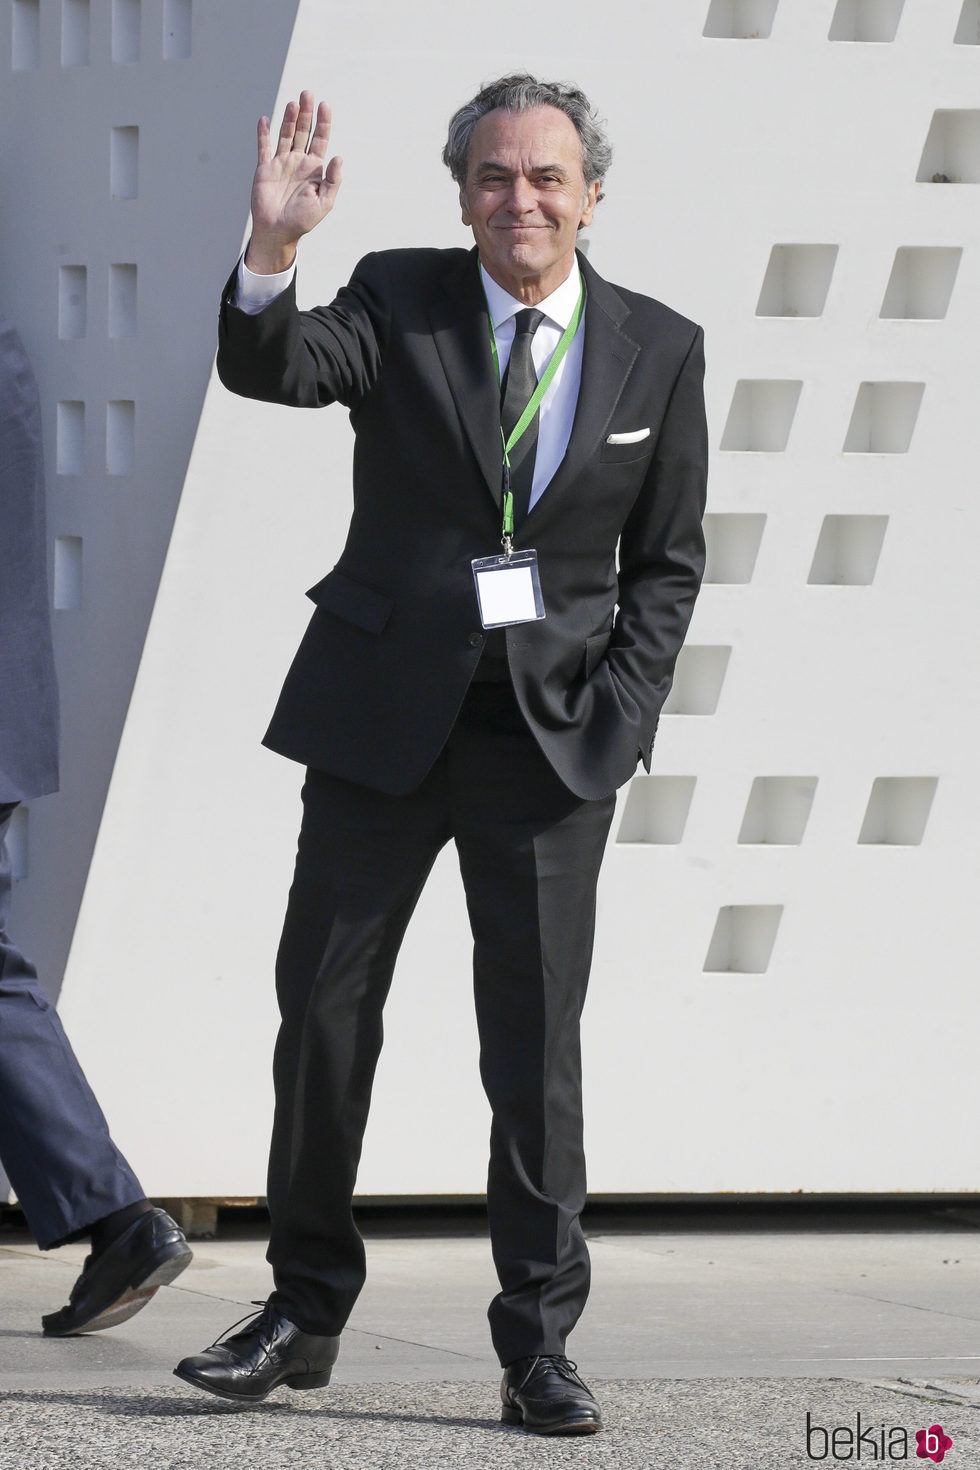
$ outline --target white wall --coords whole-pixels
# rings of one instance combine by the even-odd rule
[[[241,180],[252,168],[254,116],[273,105],[296,4],[259,7],[249,22],[247,47],[229,50],[230,6],[171,0],[10,0],[0,8],[0,187],[0,301],[25,340],[41,388],[53,571],[59,571],[54,543],[80,557],[80,585],[57,590],[54,632],[62,702],[61,793],[31,806],[26,817],[29,872],[16,891],[15,934],[34,959],[51,994],[57,994],[208,380],[214,341],[215,285],[239,246],[244,219]],[[136,143],[136,166],[111,177],[111,159],[120,142]]]
[[[708,347],[713,581],[704,588],[651,776],[624,792],[604,871],[586,1043],[590,1184],[598,1192],[974,1190],[978,1179],[966,1119],[977,1110],[971,924],[977,868],[970,817],[977,811],[973,449],[980,293],[973,128],[980,45],[955,43],[961,0],[905,0],[893,41],[828,40],[872,31],[887,7],[829,0],[713,0],[709,29],[760,31],[754,40],[704,34],[709,0],[641,9],[618,0],[604,7],[498,4],[490,43],[485,17],[441,1],[420,12],[369,3],[300,7],[275,106],[310,84],[332,100],[346,177],[338,210],[303,250],[299,294],[309,304],[330,294],[364,251],[381,246],[464,243],[452,186],[438,159],[447,117],[481,80],[519,67],[579,81],[607,116],[616,151],[589,256],[606,277],[661,297],[705,324]],[[349,506],[350,429],[341,410],[310,414],[238,402],[209,383],[70,953],[61,1010],[120,1140],[155,1195],[249,1195],[263,1192],[274,1018],[270,971],[292,862],[301,773],[257,744],[309,607],[302,594],[337,559]],[[359,1188],[366,1194],[476,1193],[484,1187],[487,1111],[478,1087],[466,927],[454,857],[438,863],[399,962]],[[252,115],[270,106],[239,81],[248,58],[260,65],[253,26],[236,39],[210,6],[223,60],[188,90],[238,130],[215,176],[238,201],[222,252],[186,250],[196,302],[213,303],[246,219]],[[211,348],[204,303],[186,320],[142,324],[133,364],[149,398],[137,422],[151,425],[175,373],[201,376]],[[68,702],[67,741],[131,638],[123,578],[100,638],[61,662]],[[68,816],[64,799],[32,850],[31,892],[58,896],[47,875]],[[152,85],[140,89],[148,137],[168,157],[177,124]],[[176,180],[170,196],[185,226],[208,202]],[[50,320],[31,304],[29,346],[42,350]],[[918,317],[880,317],[897,250],[904,253],[888,305]],[[236,1136],[201,1125],[230,1100]],[[149,599],[156,573],[139,561],[128,578]],[[140,260],[162,263],[175,247],[145,239]],[[98,105],[121,120],[113,71]],[[97,239],[106,214],[78,204]],[[66,489],[54,476],[55,535]],[[920,166],[958,181],[917,183]],[[943,285],[962,250],[945,316]]]

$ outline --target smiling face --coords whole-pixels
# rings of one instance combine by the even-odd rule
[[[590,224],[600,187],[599,180],[587,186],[583,174],[581,141],[569,116],[549,105],[520,112],[497,109],[485,115],[475,126],[469,150],[466,184],[460,193],[463,223],[472,229],[483,266],[494,281],[527,305],[535,305],[565,281],[573,263],[578,227]]]

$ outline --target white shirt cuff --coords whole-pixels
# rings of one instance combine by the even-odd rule
[[[296,268],[295,263],[285,271],[269,275],[253,273],[244,263],[244,254],[239,262],[237,292],[232,304],[248,315],[257,315],[288,288],[295,274]]]

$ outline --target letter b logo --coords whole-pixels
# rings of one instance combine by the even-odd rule
[[[806,1417],[806,1437],[807,1457],[812,1460],[823,1460],[827,1458],[829,1451],[829,1436],[827,1430],[820,1426],[812,1424],[812,1419],[809,1410]]]
[[[941,1425],[934,1424],[927,1429],[917,1431],[915,1436],[918,1447],[916,1452],[917,1458],[931,1460],[938,1465],[943,1462],[946,1453],[952,1448],[953,1441],[950,1436],[946,1434]]]

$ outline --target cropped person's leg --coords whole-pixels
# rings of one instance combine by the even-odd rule
[[[62,1336],[111,1327],[129,1319],[188,1265],[192,1254],[181,1231],[166,1213],[150,1204],[130,1166],[112,1142],[106,1120],[70,1046],[56,1011],[42,992],[34,968],[6,933],[12,879],[5,837],[14,807],[0,805],[0,1157],[37,1243],[44,1250],[80,1235],[91,1235],[92,1250],[64,1308],[42,1317],[45,1335]]]
[[[97,1221],[144,1198],[142,1186],[110,1138],[107,1122],[74,1054],[55,1009],[41,990],[35,968],[7,934],[11,886],[10,862],[5,841],[13,806],[0,806],[0,1157],[38,1245],[46,1250],[91,1227]]]

